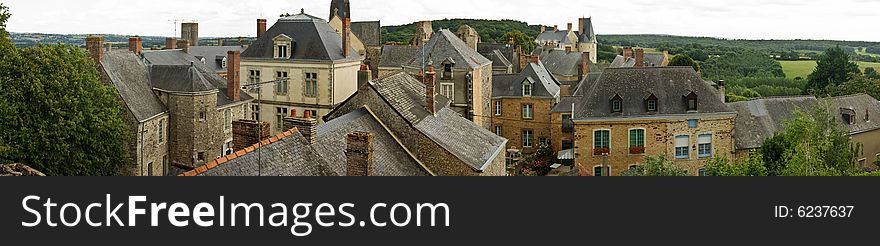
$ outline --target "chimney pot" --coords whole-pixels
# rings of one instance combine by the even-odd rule
[[[104,38],[101,36],[91,36],[91,35],[86,38],[86,47],[90,55],[90,57],[96,64],[100,64],[102,60],[104,52],[104,46],[103,48]]]
[[[261,122],[250,120],[237,120],[233,122],[233,145],[235,150],[240,150],[248,147],[270,138],[270,126],[268,122]]]
[[[346,176],[374,176],[373,157],[373,134],[368,132],[359,132],[348,133],[346,137],[347,146],[345,151],[346,159]]]
[[[305,139],[308,145],[312,145],[316,143],[317,127],[317,120],[313,118],[301,118],[291,117],[283,119],[283,129],[289,130],[296,127]]]
[[[540,32],[542,33],[546,32],[546,26],[542,25],[540,27]]]
[[[265,34],[267,30],[267,20],[265,19],[257,19],[257,38],[260,38],[265,35]]]
[[[348,57],[350,52],[351,46],[350,41],[351,43],[350,36],[349,38],[351,20],[347,17],[343,19],[342,26],[342,43],[343,57]]]
[[[357,74],[358,78],[358,89],[362,89],[372,78],[372,72],[366,64],[361,64],[360,69]]]
[[[624,47],[623,49],[623,53],[624,61],[628,60],[628,59],[633,57],[633,52],[632,47]]]
[[[140,37],[136,36],[134,37],[130,37],[129,40],[129,51],[130,51],[138,55],[140,55],[141,54],[143,49],[142,44],[142,40]]]
[[[432,114],[436,114],[437,110],[436,111],[435,98],[435,87],[436,73],[431,65],[428,69],[425,75],[424,79],[424,83],[426,87],[425,95],[426,101],[426,109]]]
[[[570,32],[574,31],[573,30],[573,24],[571,23],[567,23],[567,28],[569,29],[566,29]]]
[[[636,49],[635,50],[635,67],[645,67],[644,55],[644,51],[642,48],[638,48]]]
[[[166,40],[165,49],[176,49],[177,42],[177,38],[171,37],[167,37]]]
[[[553,30],[554,32],[558,32],[558,25],[554,25]]]
[[[240,101],[240,90],[241,86],[240,79],[240,51],[227,51],[227,98],[233,101]]]

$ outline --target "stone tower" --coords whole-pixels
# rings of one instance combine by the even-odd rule
[[[590,59],[593,63],[597,63],[598,48],[598,44],[594,29],[592,23],[591,18],[579,18],[578,22],[580,35],[578,38],[578,51],[584,53],[588,52],[590,55]]]
[[[457,30],[456,35],[463,41],[472,49],[476,51],[477,50],[477,46],[481,41],[480,36],[475,29],[467,25],[463,25]]]
[[[329,16],[327,20],[328,20],[332,19],[334,15],[339,15],[340,19],[351,18],[350,13],[350,5],[349,0],[332,0],[331,3]]]
[[[416,22],[416,30],[415,35],[411,41],[410,44],[414,46],[420,46],[427,43],[430,40],[434,33],[431,21]]]

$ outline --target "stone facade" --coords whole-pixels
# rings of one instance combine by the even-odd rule
[[[525,154],[532,154],[536,152],[542,142],[548,143],[557,142],[552,139],[551,129],[553,128],[551,120],[551,111],[554,101],[552,98],[534,98],[527,97],[523,98],[497,98],[493,100],[493,127],[491,130],[497,134],[497,129],[500,125],[502,131],[499,135],[509,140],[507,149],[514,149],[521,150]],[[523,113],[523,109],[524,105],[530,105],[534,108],[532,118],[524,118]],[[523,133],[527,130],[532,131],[531,145],[525,147]],[[500,102],[502,106],[500,115],[495,111],[494,105]]]
[[[473,121],[485,129],[490,129],[492,122],[492,118],[490,106],[492,91],[492,63],[473,69],[465,69],[453,68],[453,76],[445,77],[438,75],[436,89],[437,93],[442,95],[442,86],[450,83],[453,87],[452,104],[452,109],[468,119]],[[413,75],[419,75],[421,68],[406,67],[404,71]],[[395,73],[392,71],[379,71],[383,75],[389,75]],[[467,74],[472,74],[469,80]]]
[[[170,160],[176,163],[196,167],[203,165],[210,161],[234,152],[232,122],[246,117],[244,103],[228,105],[222,108],[217,108],[217,95],[216,91],[202,95],[198,95],[163,93],[160,97],[167,106],[171,112],[169,134],[170,147],[169,152]]]
[[[602,166],[605,157],[594,152],[594,133],[598,130],[610,130],[610,147],[606,165],[610,168],[610,174],[617,177],[633,166],[644,163],[646,156],[663,156],[676,165],[687,170],[689,175],[699,175],[700,171],[705,165],[706,161],[716,156],[732,157],[734,153],[733,133],[734,115],[727,116],[677,117],[642,118],[638,119],[619,119],[603,121],[599,120],[575,120],[575,148],[576,162],[586,168],[590,175],[594,175],[594,168]],[[632,129],[644,129],[644,153],[633,154],[629,148],[630,133]],[[700,134],[712,134],[712,157],[699,157],[697,140]],[[689,135],[689,157],[681,159],[675,158],[675,136]],[[697,128],[690,128],[688,120],[698,119]]]
[[[878,166],[874,165],[875,161],[880,160],[880,129],[866,132],[855,134],[851,136],[851,140],[855,143],[858,143],[862,145],[862,152],[858,154],[857,160],[857,164],[861,167],[870,170],[878,170]]]
[[[554,153],[568,149],[570,149],[573,145],[574,131],[574,127],[573,122],[570,121],[571,112],[552,112],[550,116],[550,134],[551,148],[554,152]],[[568,116],[568,123],[563,122],[564,116]],[[568,144],[568,146],[564,145]]]
[[[237,120],[233,122],[233,145],[236,150],[239,150],[258,143],[270,137],[270,127],[268,122],[259,122],[251,120]]]

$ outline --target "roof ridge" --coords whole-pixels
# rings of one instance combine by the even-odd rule
[[[298,129],[294,127],[289,130],[275,136],[252,145],[246,148],[240,150],[232,154],[218,158],[204,165],[179,175],[180,176],[197,176],[218,167],[223,164],[255,151],[256,150],[263,147],[277,142],[281,140],[294,135],[295,133],[299,133]]]
[[[871,96],[865,93],[860,93],[862,92],[848,95],[836,96],[830,97],[831,99],[846,98],[851,98],[853,97],[866,96],[864,95]]]

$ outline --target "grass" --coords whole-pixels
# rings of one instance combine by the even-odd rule
[[[866,50],[866,48],[857,48],[856,47],[855,52],[860,55],[865,55],[873,57],[880,57],[880,54],[868,53]]]
[[[788,78],[793,78],[800,77],[805,79],[812,73],[816,66],[816,61],[780,61],[784,72]],[[880,63],[864,62],[856,62],[859,64],[861,71],[868,67],[872,67],[880,71]]]

